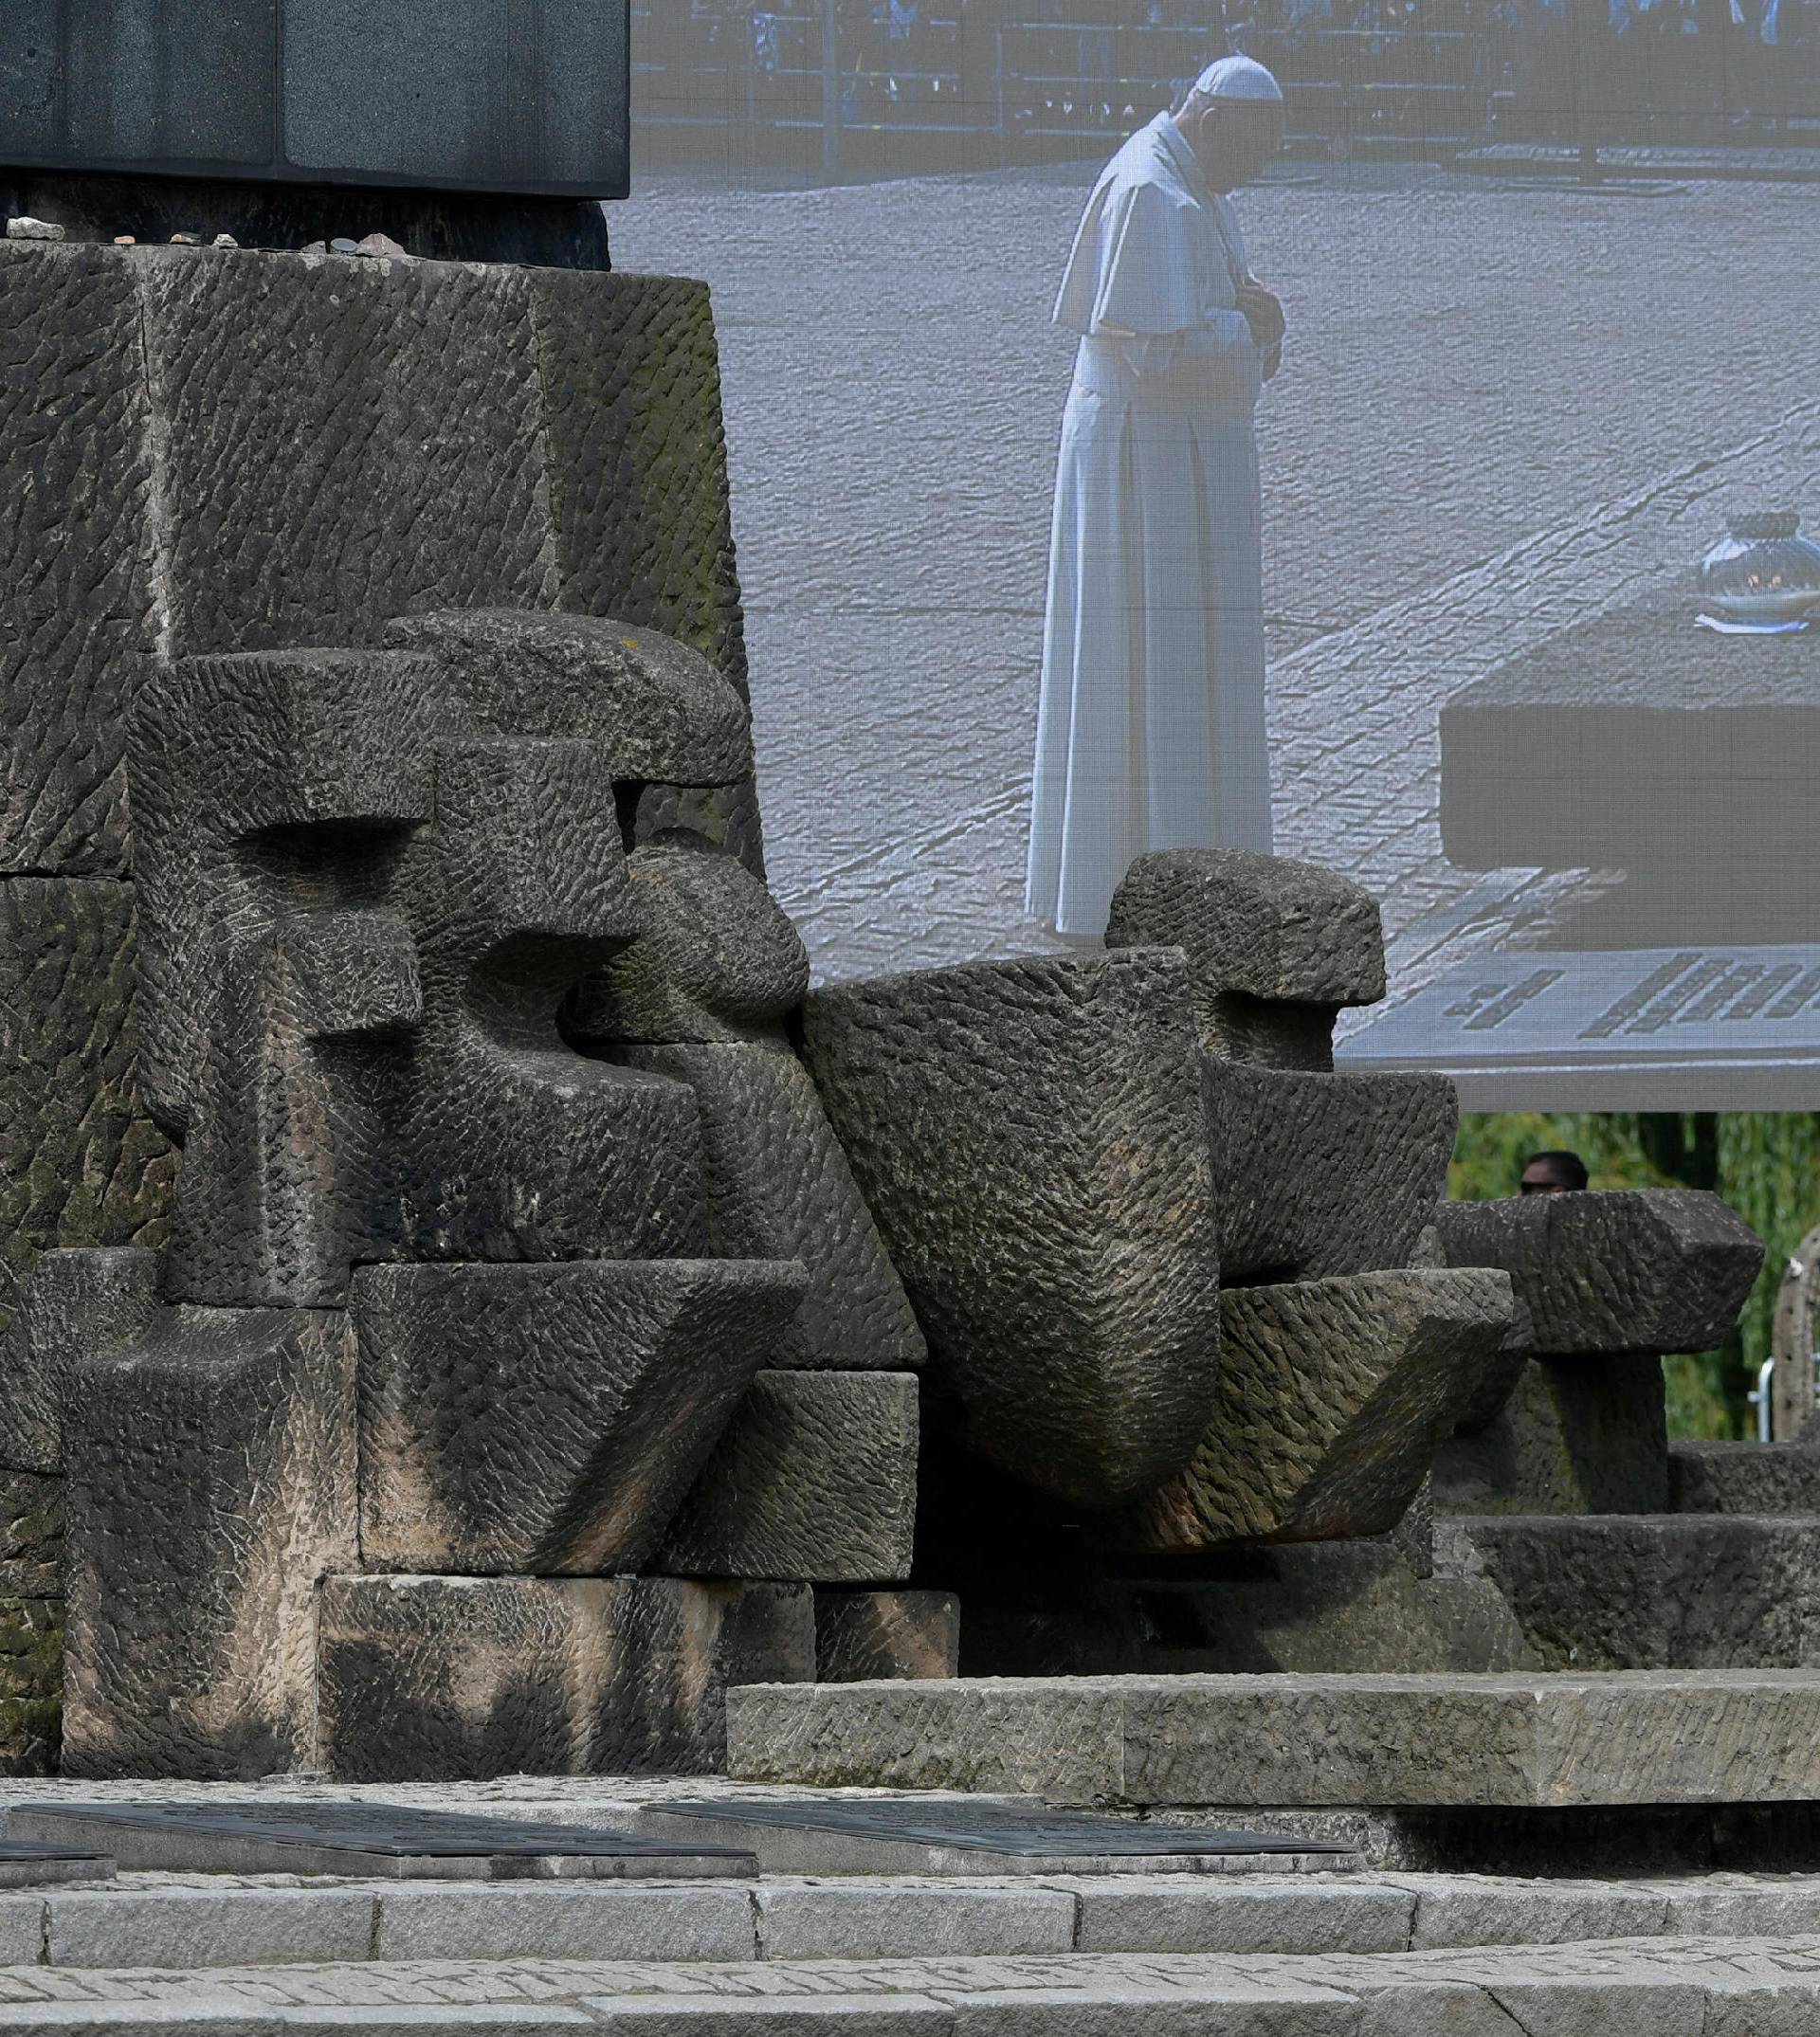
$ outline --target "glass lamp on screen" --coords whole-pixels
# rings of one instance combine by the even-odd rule
[[[1699,588],[1705,609],[1726,620],[1744,623],[1787,623],[1820,609],[1820,543],[1801,535],[1799,517],[1793,513],[1775,512],[1738,516],[1729,520],[1728,534],[1706,553],[1698,569]]]

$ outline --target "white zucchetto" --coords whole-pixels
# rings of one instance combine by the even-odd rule
[[[1213,62],[1199,77],[1193,89],[1193,97],[1211,99],[1243,100],[1283,102],[1283,95],[1278,81],[1264,65],[1246,56],[1233,54]]]

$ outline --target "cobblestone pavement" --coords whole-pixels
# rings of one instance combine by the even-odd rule
[[[1469,941],[1548,927],[1571,880],[1456,871],[1441,856],[1437,821],[1438,709],[1449,692],[1545,634],[1684,573],[1733,508],[1801,502],[1820,470],[1820,333],[1791,256],[1812,228],[1811,195],[1800,186],[1718,182],[1600,192],[1517,189],[1426,167],[1287,171],[1240,199],[1257,268],[1284,295],[1293,332],[1283,377],[1267,392],[1262,424],[1279,848],[1347,868],[1385,895],[1396,988],[1410,991]],[[1046,312],[1083,194],[1084,170],[737,192],[661,176],[610,214],[620,266],[703,275],[718,292],[740,558],[751,612],[755,714],[773,880],[826,979],[1052,947],[1022,916],[1022,889],[1054,443],[1071,356]]]

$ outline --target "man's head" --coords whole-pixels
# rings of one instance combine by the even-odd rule
[[[1281,87],[1268,70],[1247,57],[1228,56],[1209,66],[1198,78],[1174,119],[1192,149],[1211,189],[1228,191],[1254,178],[1280,153],[1284,134],[1284,104]]]
[[[1532,1155],[1524,1164],[1520,1182],[1520,1192],[1524,1195],[1554,1193],[1585,1191],[1589,1181],[1588,1170],[1578,1155],[1569,1151],[1545,1151]]]

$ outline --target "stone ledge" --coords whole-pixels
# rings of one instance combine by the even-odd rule
[[[751,1687],[729,1692],[730,1767],[748,1780],[1039,1792],[1063,1802],[1144,1805],[1549,1807],[1811,1802],[1820,1798],[1820,1672],[1702,1670],[1539,1675],[1147,1676]]]

